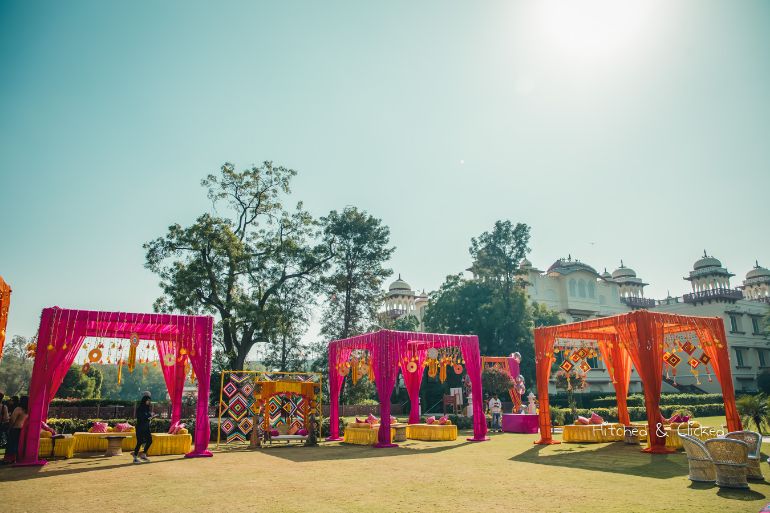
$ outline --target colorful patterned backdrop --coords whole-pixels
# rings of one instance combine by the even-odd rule
[[[305,428],[305,413],[307,405],[307,401],[303,396],[295,394],[278,394],[269,398],[267,404],[267,408],[269,415],[269,423],[271,429],[283,424],[285,424],[290,428],[295,425],[298,429]]]
[[[255,374],[251,373],[229,373],[227,382],[222,389],[222,400],[220,405],[221,413],[221,428],[225,436],[225,443],[240,441],[244,442],[249,440],[253,424],[254,408],[256,407],[253,394],[254,390]]]

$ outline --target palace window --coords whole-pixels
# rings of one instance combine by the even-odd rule
[[[581,279],[580,279],[578,283],[578,289],[579,295],[582,299],[586,297],[586,284],[585,280]]]
[[[743,353],[742,349],[735,348],[736,359],[737,367],[743,367],[745,366],[744,362]]]
[[[762,367],[766,367],[766,364],[765,351],[761,349],[758,349],[757,352],[758,352],[759,366]]]
[[[731,331],[732,332],[734,333],[739,331],[738,326],[738,321],[736,316],[730,313],[729,317],[730,321]]]
[[[593,281],[589,281],[588,284],[588,295],[591,299],[595,298],[595,284]]]
[[[757,317],[753,317],[751,318],[752,322],[753,333],[754,335],[758,335],[761,333],[760,330],[759,322]]]
[[[569,284],[569,295],[573,297],[576,296],[576,282],[574,279],[570,279]]]

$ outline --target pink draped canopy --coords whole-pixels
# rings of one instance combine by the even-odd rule
[[[473,402],[473,422],[474,436],[468,440],[475,441],[488,441],[486,419],[484,412],[481,376],[481,362],[477,335],[456,335],[382,330],[375,332],[330,342],[328,349],[329,366],[330,414],[330,436],[326,440],[340,440],[339,431],[339,396],[344,378],[337,369],[338,364],[346,362],[353,350],[365,350],[370,353],[376,386],[380,403],[380,425],[376,447],[394,447],[390,439],[390,423],[391,407],[390,400],[396,381],[400,364],[412,405],[410,415],[409,423],[419,423],[419,414],[417,408],[417,398],[424,368],[420,365],[415,373],[404,372],[404,360],[415,353],[423,362],[429,348],[460,347],[465,364],[466,371],[470,379]]]
[[[62,309],[54,307],[44,309],[42,313],[29,392],[29,415],[26,429],[22,436],[18,463],[22,465],[37,465],[46,463],[39,459],[38,451],[41,422],[46,420],[48,407],[72,364],[86,337],[124,338],[129,339],[134,333],[142,340],[155,341],[172,405],[172,422],[180,420],[185,374],[185,365],[188,361],[197,376],[198,394],[193,450],[186,457],[212,456],[207,449],[210,433],[208,417],[208,406],[212,353],[213,318],[208,316],[196,316],[161,314],[149,314]],[[166,354],[174,354],[176,362],[173,366],[167,366],[162,363]]]

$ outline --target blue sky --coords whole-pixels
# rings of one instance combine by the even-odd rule
[[[665,1],[628,2],[488,1],[385,2],[29,2],[0,0],[0,273],[14,287],[8,334],[33,335],[42,307],[54,305],[127,311],[147,311],[158,294],[157,278],[144,268],[143,243],[162,234],[171,222],[189,223],[209,206],[198,181],[227,160],[243,166],[269,159],[299,171],[293,192],[316,216],[353,204],[385,220],[397,249],[390,265],[416,288],[435,289],[447,274],[467,268],[469,240],[503,217],[532,225],[532,262],[541,269],[568,253],[599,268],[613,270],[621,258],[649,283],[648,296],[680,295],[688,286],[682,279],[705,247],[741,278],[757,258],[770,267],[770,239],[767,235],[770,177],[770,2]]]

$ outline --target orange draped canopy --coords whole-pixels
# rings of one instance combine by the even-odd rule
[[[2,358],[3,349],[6,336],[6,330],[7,326],[10,297],[12,291],[9,284],[5,282],[0,275],[0,361]]]
[[[724,325],[721,318],[686,316],[640,310],[621,315],[535,329],[535,352],[539,413],[540,439],[534,443],[541,444],[559,443],[552,439],[552,430],[548,391],[551,368],[555,360],[554,345],[557,338],[595,341],[607,366],[617,396],[619,422],[628,425],[630,421],[626,403],[632,362],[641,379],[644,391],[650,446],[644,452],[660,453],[671,452],[665,446],[665,433],[659,424],[661,416],[659,406],[662,383],[664,340],[666,335],[685,332],[695,333],[705,354],[711,359],[715,375],[722,388],[728,429],[735,432],[742,429],[736,406]]]

